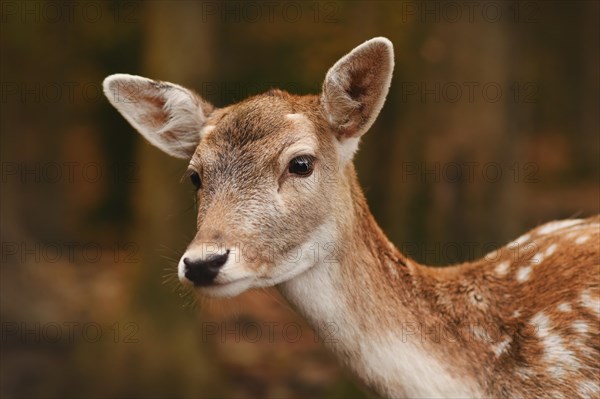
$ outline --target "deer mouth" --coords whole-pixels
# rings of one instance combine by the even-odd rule
[[[253,277],[242,277],[231,281],[223,282],[215,281],[208,285],[195,286],[203,294],[212,297],[232,297],[238,295],[252,287]]]

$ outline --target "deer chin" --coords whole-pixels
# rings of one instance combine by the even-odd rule
[[[220,298],[234,297],[252,288],[254,279],[253,277],[243,277],[238,279],[223,283],[216,282],[208,286],[197,287],[197,289],[201,294],[209,297]]]

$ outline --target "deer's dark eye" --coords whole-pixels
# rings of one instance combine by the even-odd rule
[[[289,164],[288,169],[289,173],[295,175],[302,177],[307,177],[311,175],[313,171],[314,167],[314,157],[306,155],[302,155],[304,156],[299,156],[292,159]]]
[[[193,170],[190,174],[190,180],[196,189],[196,190],[200,189],[201,185],[201,181],[200,177],[198,173],[194,171]]]

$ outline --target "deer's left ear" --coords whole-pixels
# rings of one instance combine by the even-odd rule
[[[379,37],[367,41],[356,48],[342,58],[328,71],[322,88],[321,101],[324,112],[329,122],[341,141],[362,136],[371,126],[377,117],[385,101],[391,81],[394,64],[393,45],[387,38]]]

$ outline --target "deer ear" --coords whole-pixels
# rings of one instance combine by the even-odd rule
[[[367,41],[354,49],[342,58],[328,71],[322,88],[321,101],[324,112],[330,124],[341,140],[360,137],[370,128],[383,106],[391,81],[394,63],[393,45],[387,38],[379,37]]]
[[[135,129],[151,143],[171,156],[189,159],[193,154],[200,140],[200,131],[206,120],[206,116],[212,112],[213,107],[191,91],[180,86],[171,83],[156,81],[142,77],[123,74],[115,74],[107,77],[103,83],[104,92],[111,103]]]

